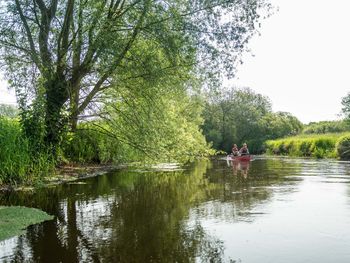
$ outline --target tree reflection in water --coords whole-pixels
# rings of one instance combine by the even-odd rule
[[[122,171],[86,180],[86,184],[75,184],[59,186],[53,189],[46,189],[30,194],[20,193],[16,196],[3,197],[2,204],[24,205],[38,207],[56,216],[55,220],[28,228],[25,235],[17,238],[12,254],[8,256],[0,255],[1,260],[45,262],[190,262],[198,261],[207,262],[220,262],[224,260],[225,244],[216,236],[202,227],[201,220],[207,218],[229,221],[246,220],[255,220],[251,212],[260,205],[269,201],[273,194],[272,190],[269,186],[285,184],[284,175],[274,174],[275,164],[266,161],[237,166],[237,171],[243,171],[241,175],[235,174],[235,168],[227,168],[224,161],[202,161],[183,171],[166,172],[132,171]],[[11,241],[5,241],[0,247],[10,246]],[[293,185],[298,181],[289,181],[287,185]]]

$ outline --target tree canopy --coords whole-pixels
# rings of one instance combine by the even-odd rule
[[[188,80],[188,73],[195,74],[199,79],[209,77],[213,79],[223,72],[231,74],[240,54],[249,38],[255,31],[255,23],[259,17],[258,9],[266,6],[263,0],[235,1],[220,0],[208,1],[197,0],[193,1],[109,0],[105,1],[73,0],[64,1],[56,0],[35,0],[31,1],[19,0],[3,0],[0,4],[0,59],[6,71],[6,76],[16,90],[22,110],[36,116],[31,120],[39,121],[44,128],[44,140],[47,145],[58,145],[63,128],[69,119],[71,129],[76,128],[78,118],[100,105],[102,96],[111,88],[129,79],[141,78],[150,82],[159,75],[183,74],[183,81]]]

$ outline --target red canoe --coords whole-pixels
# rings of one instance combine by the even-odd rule
[[[251,159],[251,155],[235,156],[231,156],[233,155],[229,156],[231,159],[231,160],[236,161],[250,161]]]

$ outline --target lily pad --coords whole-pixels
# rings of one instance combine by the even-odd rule
[[[7,207],[2,206],[0,209],[0,241],[18,235],[22,234],[25,228],[31,225],[43,222],[43,221],[52,220],[54,216],[51,216],[44,212],[38,209],[18,206],[11,206]]]

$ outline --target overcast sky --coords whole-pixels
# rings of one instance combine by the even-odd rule
[[[14,92],[7,89],[7,85],[6,82],[1,79],[2,75],[0,75],[0,104],[4,103],[5,104],[16,104],[16,100],[14,94]]]
[[[261,35],[253,38],[249,45],[254,57],[248,54],[244,56],[244,64],[238,67],[237,78],[229,82],[236,86],[248,86],[257,92],[267,96],[271,99],[274,111],[285,111],[290,112],[304,122],[336,119],[341,110],[341,97],[345,96],[350,90],[350,39],[349,31],[350,21],[350,0],[270,0],[273,4],[279,8],[278,12],[262,22],[262,26],[260,30]],[[6,102],[15,103],[14,96],[6,91],[5,84],[0,82],[0,103]]]
[[[350,0],[272,0],[273,4],[279,7],[279,11],[272,16],[262,22],[261,35],[253,38],[249,46],[254,56],[248,55],[244,56],[244,64],[238,68],[237,80],[230,81],[235,85],[244,86],[249,86],[257,92],[268,96],[272,100],[274,111],[287,111],[298,117],[302,122],[307,123],[311,121],[330,120],[336,119],[341,110],[341,100],[350,90],[350,37],[349,33],[350,19]]]

